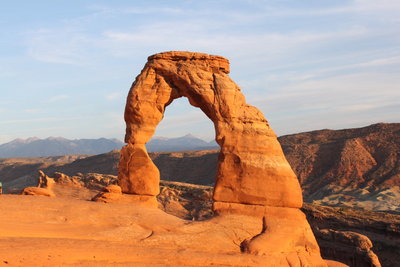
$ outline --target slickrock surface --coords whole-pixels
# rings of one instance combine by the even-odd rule
[[[265,266],[267,256],[240,255],[238,242],[254,232],[259,231],[259,226],[250,218],[239,216],[229,218],[212,220],[207,222],[188,222],[169,215],[160,210],[146,208],[129,204],[120,204],[91,202],[58,197],[52,199],[32,196],[1,195],[0,208],[2,212],[0,219],[0,264],[7,266],[208,266],[212,265],[221,266]]]
[[[62,184],[57,190],[57,198],[16,195],[0,195],[0,209],[2,213],[0,217],[0,265],[9,266],[261,266],[289,266],[288,260],[285,254],[274,252],[258,256],[240,253],[240,245],[242,241],[259,233],[262,228],[262,221],[256,220],[252,216],[234,215],[219,217],[200,222],[183,220],[157,209],[128,204],[91,202],[77,198],[72,191],[65,190],[67,186]],[[70,189],[77,189],[73,185]]]
[[[87,177],[81,176],[72,178],[54,186],[57,197],[48,202],[42,197],[0,195],[0,207],[4,216],[0,219],[0,263],[7,261],[9,266],[25,266],[29,265],[52,266],[74,266],[78,265],[93,266],[165,266],[207,266],[213,264],[217,266],[266,266],[259,257],[251,258],[237,252],[223,253],[204,251],[196,242],[204,242],[196,239],[185,248],[177,248],[182,231],[178,231],[177,239],[165,246],[149,246],[146,242],[138,241],[143,227],[147,229],[158,228],[154,233],[162,239],[165,233],[160,229],[169,224],[164,221],[158,221],[162,216],[155,219],[149,219],[155,211],[142,207],[111,203],[91,203],[87,201],[98,192],[84,188],[85,183],[92,188],[98,188],[107,183],[116,181],[109,175],[91,174]],[[331,229],[337,232],[360,232],[370,237],[374,244],[373,250],[383,260],[382,265],[395,267],[399,259],[398,247],[400,223],[397,215],[373,213],[368,214],[360,211],[306,205],[304,209],[313,227],[324,257],[348,263],[351,266],[367,266],[368,255],[363,255],[358,243],[363,244],[365,242],[342,242],[341,238],[323,239],[319,233]],[[158,197],[160,208],[171,214],[190,221],[182,221],[186,231],[199,220],[206,220],[212,217],[211,200],[212,187],[193,185],[182,183],[161,181],[161,193]],[[249,216],[233,216],[228,220],[237,220],[239,227],[229,228],[232,221],[220,226],[217,221],[211,227],[224,227],[224,234],[211,241],[216,246],[221,242],[232,237],[238,250],[242,242],[262,232],[262,220],[244,219]],[[255,229],[245,234],[237,234],[241,229]],[[177,229],[169,227],[164,230],[172,235]],[[76,185],[80,178],[88,182],[81,182],[82,188]],[[343,266],[336,262],[329,262],[329,266]],[[190,230],[190,233],[202,233],[199,227],[198,232]]]
[[[323,258],[330,259],[346,263],[352,266],[380,266],[373,262],[377,255],[382,266],[395,267],[400,259],[400,215],[375,212],[369,212],[304,204],[303,209],[307,216],[320,247]],[[212,187],[173,182],[161,181],[161,193],[157,196],[159,203],[159,208],[177,217],[192,221],[207,220],[213,216],[212,205]],[[117,177],[112,175],[90,174],[70,177],[61,173],[57,173],[56,178],[57,183],[53,188],[58,198],[64,198],[68,203],[69,199],[86,200],[93,198],[104,185],[110,184],[104,191],[118,193],[118,187],[112,184],[117,181]],[[370,239],[373,245],[372,249],[361,245],[370,243]],[[257,219],[257,224],[261,223],[262,219]],[[366,240],[360,243],[356,240]],[[252,239],[251,235],[245,239]],[[351,238],[353,236],[361,238]]]
[[[326,207],[316,205],[304,204],[303,209],[319,244],[323,258],[344,262],[352,266],[370,266],[374,261],[376,253],[383,266],[396,267],[400,259],[400,215],[377,212],[371,212],[349,209]],[[195,221],[208,219],[213,216],[212,205],[212,187],[187,184],[185,183],[161,181],[161,193],[157,196],[160,208],[168,213],[187,220]],[[113,185],[117,180],[117,176],[96,174],[94,173],[70,177],[58,172],[56,176],[57,186],[53,187],[58,197],[65,197],[88,200],[98,193],[97,191],[110,183],[111,187],[104,191],[118,193],[118,188]],[[373,247],[369,249],[359,244],[369,244],[372,240]],[[352,235],[362,237],[353,239]],[[356,240],[367,240],[360,243]],[[84,188],[92,189],[90,191]]]

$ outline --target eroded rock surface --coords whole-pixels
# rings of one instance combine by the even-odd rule
[[[400,259],[400,220],[400,215],[377,212],[373,212],[351,209],[328,207],[310,204],[305,204],[302,209],[311,225],[320,247],[322,256],[327,259],[334,259],[346,263],[351,266],[379,266],[379,260],[382,266],[393,267],[397,266]]]
[[[49,177],[41,170],[39,170],[38,173],[39,174],[38,179],[38,183],[37,187],[28,187],[24,188],[21,194],[24,195],[32,195],[41,196],[54,197],[55,195],[53,191],[53,187],[55,183],[54,179]]]
[[[300,187],[296,177],[284,156],[275,134],[261,112],[256,108],[247,104],[244,97],[239,88],[229,77],[229,61],[223,57],[191,52],[167,52],[150,56],[146,65],[133,84],[128,96],[125,110],[126,132],[125,140],[128,144],[122,149],[119,168],[119,183],[125,193],[156,196],[159,192],[159,171],[148,155],[144,144],[150,140],[157,126],[163,117],[165,109],[174,99],[181,97],[187,97],[191,105],[199,108],[213,121],[216,131],[216,140],[221,148],[218,160],[218,168],[214,193],[214,201],[298,208],[302,206],[302,199]]]
[[[332,244],[336,244],[336,247],[330,250],[331,254],[340,253],[342,258],[344,258],[346,262],[355,267],[371,266],[372,267],[381,267],[380,261],[376,255],[372,250],[373,245],[369,238],[364,235],[355,232],[347,231],[340,231],[329,229],[319,229],[316,233],[319,238],[323,242]]]
[[[284,136],[279,138],[286,156],[288,160],[298,177],[303,189],[303,195],[306,201],[321,205],[341,207],[354,207],[358,209],[381,211],[391,211],[400,212],[400,163],[399,159],[400,151],[400,123],[378,123],[366,127],[340,130],[319,130]]]
[[[191,52],[167,52],[150,56],[146,65],[131,87],[127,100],[125,111],[126,130],[125,141],[127,145],[121,149],[119,168],[119,183],[123,193],[139,196],[154,197],[159,194],[160,173],[147,153],[145,145],[153,135],[157,126],[163,118],[165,109],[175,98],[187,97],[190,104],[201,109],[214,124],[216,132],[216,141],[221,147],[218,158],[218,165],[213,196],[214,201],[213,210],[221,218],[228,218],[237,214],[253,216],[255,221],[264,222],[264,232],[256,236],[252,235],[247,236],[243,251],[252,254],[268,256],[272,262],[279,262],[278,266],[327,266],[320,256],[319,248],[304,214],[298,209],[302,206],[302,193],[296,176],[287,161],[275,134],[261,112],[256,108],[247,104],[239,88],[229,77],[229,61],[223,57]]]

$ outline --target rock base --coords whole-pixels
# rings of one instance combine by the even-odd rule
[[[222,216],[232,214],[239,214],[253,216],[259,219],[263,226],[261,233],[246,239],[241,243],[241,248],[242,252],[256,255],[285,254],[287,262],[291,266],[327,266],[325,262],[321,257],[319,248],[312,231],[303,212],[296,208],[273,207],[257,205],[249,205],[234,203],[215,202],[213,207],[216,214]]]
[[[55,197],[55,195],[51,190],[46,188],[32,187],[27,187],[20,193],[23,195],[27,195],[42,196],[51,197]]]
[[[109,203],[130,204],[134,203],[134,204],[147,207],[153,208],[157,208],[158,204],[157,200],[155,196],[140,195],[130,194],[122,194],[120,186],[115,185],[110,185],[102,189],[104,190],[91,199],[93,200],[91,201]]]

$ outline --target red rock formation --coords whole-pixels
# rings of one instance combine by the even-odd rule
[[[315,201],[325,205],[350,206],[374,210],[395,210],[400,211],[399,206],[398,194],[400,183],[400,123],[381,123],[359,128],[339,130],[320,130],[284,136],[279,138],[287,158],[298,177],[304,191],[304,197],[308,202]]]
[[[345,258],[347,262],[351,264],[351,266],[358,267],[368,266],[375,267],[382,267],[377,256],[372,250],[373,245],[369,238],[364,235],[355,232],[347,231],[340,231],[329,229],[320,229],[316,232],[320,240],[327,241],[326,243],[334,243],[338,246],[334,249],[330,249],[341,253],[342,258]]]
[[[302,211],[305,213],[319,244],[322,256],[327,259],[338,260],[351,266],[380,266],[397,267],[400,260],[400,221],[400,215],[380,212],[373,212],[351,209],[327,207],[309,204],[304,204]]]
[[[94,196],[91,200],[96,202],[111,203],[119,203],[128,204],[133,203],[153,208],[157,208],[158,204],[155,198],[151,196],[142,195],[126,194],[122,194],[121,188],[117,185],[112,184],[103,188],[101,192]]]
[[[273,262],[279,262],[279,266],[327,266],[321,258],[318,245],[304,215],[299,209],[302,205],[301,190],[296,176],[285,158],[276,136],[261,112],[256,108],[247,104],[239,88],[229,77],[229,61],[222,57],[190,52],[167,52],[150,56],[146,65],[133,84],[128,96],[125,110],[126,132],[125,140],[127,144],[121,151],[118,177],[122,192],[140,196],[155,197],[159,192],[159,172],[147,153],[145,146],[154,133],[157,126],[163,117],[165,109],[175,98],[187,97],[191,105],[199,108],[213,121],[216,131],[216,141],[221,147],[218,159],[218,167],[213,197],[215,201],[213,208],[217,214],[227,216],[232,213],[246,214],[264,221],[264,231],[255,237],[249,237],[244,246],[244,251],[251,254],[268,255]]]
[[[38,179],[38,183],[37,187],[25,187],[21,193],[23,195],[34,195],[41,196],[54,197],[55,195],[53,191],[53,187],[55,183],[54,179],[47,176],[42,170],[38,170],[39,175]]]
[[[262,114],[257,108],[246,104],[245,99],[239,88],[229,77],[229,63],[227,59],[217,56],[188,52],[167,52],[150,56],[146,65],[132,86],[128,96],[125,112],[125,118],[127,126],[125,141],[129,144],[122,149],[119,170],[120,185],[125,193],[144,195],[157,195],[159,191],[159,171],[148,156],[144,144],[149,141],[162,118],[166,107],[175,99],[184,96],[188,98],[191,105],[198,107],[213,121],[216,131],[216,141],[222,147],[218,160],[218,167],[214,197],[215,201],[224,202],[300,208],[302,204],[302,199],[300,187],[296,177],[284,156],[275,134]]]

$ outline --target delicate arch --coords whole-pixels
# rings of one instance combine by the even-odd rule
[[[301,191],[297,178],[285,158],[275,134],[269,126],[267,121],[258,109],[246,103],[245,99],[239,88],[229,77],[229,61],[222,57],[190,52],[166,52],[150,56],[146,65],[133,84],[128,95],[125,110],[126,132],[125,141],[127,145],[122,149],[119,168],[119,183],[125,193],[154,196],[159,193],[159,171],[148,155],[145,146],[153,135],[157,126],[162,119],[166,107],[175,99],[183,96],[188,98],[190,104],[201,109],[214,124],[216,132],[216,140],[221,148],[218,160],[218,167],[214,192],[214,201],[224,203],[236,203],[286,207],[301,207],[302,203]]]

